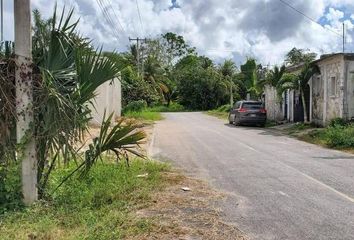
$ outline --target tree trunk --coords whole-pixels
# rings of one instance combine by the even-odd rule
[[[304,123],[308,123],[309,121],[307,117],[307,110],[308,112],[305,100],[305,98],[303,89],[299,91],[301,92],[300,93],[302,101],[304,116]]]
[[[17,117],[16,128],[17,142],[20,146],[19,158],[22,164],[22,184],[23,202],[27,205],[31,204],[38,199],[37,178],[37,158],[33,133],[33,118],[33,86],[32,77],[31,28],[31,17],[30,0],[15,0],[14,3],[15,29],[15,47],[16,69],[15,77],[16,81],[16,109]]]

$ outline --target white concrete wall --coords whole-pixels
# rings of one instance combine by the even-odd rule
[[[284,117],[282,99],[278,99],[277,93],[275,88],[271,86],[265,86],[264,90],[265,98],[265,107],[267,111],[267,118],[274,121],[280,121],[284,120]]]
[[[327,125],[329,121],[335,118],[343,117],[343,100],[344,96],[343,92],[344,88],[344,73],[343,71],[344,67],[344,63],[343,56],[339,56],[335,57],[325,60],[321,61],[318,65],[321,70],[321,75],[323,83],[324,92],[323,97],[323,125]],[[336,77],[336,88],[334,94],[330,94],[331,82],[332,77]]]
[[[97,95],[94,100],[94,106],[91,106],[92,114],[93,119],[91,120],[91,124],[100,125],[103,119],[104,113],[106,109],[106,117],[110,115],[114,111],[114,119],[121,116],[121,84],[118,78],[116,78],[112,81],[110,81],[103,84],[96,91]]]
[[[347,89],[348,103],[347,101],[348,107],[348,118],[350,119],[354,118],[354,61],[346,61],[347,77]]]

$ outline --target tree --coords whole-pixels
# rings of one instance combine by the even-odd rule
[[[263,85],[267,85],[272,87],[276,89],[277,93],[278,100],[280,100],[283,92],[283,90],[281,86],[281,81],[286,69],[285,65],[283,65],[279,68],[278,66],[273,66],[275,67],[267,72],[265,77],[261,83]]]
[[[234,82],[232,79],[236,71],[236,67],[234,62],[231,60],[226,60],[219,66],[219,70],[225,81],[229,83],[230,95],[230,106],[233,106],[234,97],[233,94],[234,88],[236,87]]]
[[[312,52],[309,52],[309,50],[301,49],[295,47],[289,51],[286,55],[285,64],[288,65],[294,65],[301,64],[305,62],[310,62],[316,59],[317,54]]]
[[[319,69],[318,66],[309,62],[305,62],[305,63],[302,68],[300,73],[297,74],[289,73],[284,74],[278,86],[278,91],[282,92],[286,89],[291,89],[298,90],[302,101],[302,105],[304,110],[304,123],[308,123],[309,119],[307,117],[308,110],[306,105],[304,92],[309,80],[314,74],[319,73]]]
[[[190,109],[199,110],[207,110],[215,108],[223,104],[227,103],[229,95],[227,90],[229,85],[220,73],[219,69],[215,68],[210,59],[206,57],[202,56],[188,55],[180,60],[176,65],[174,70],[175,74],[178,94],[179,100],[181,104]]]
[[[245,88],[248,94],[250,95],[251,99],[258,99],[260,96],[262,92],[261,80],[264,74],[263,69],[261,65],[257,65],[255,59],[249,58],[251,59],[247,59],[246,63],[240,66],[241,71],[239,76],[239,80],[242,81]]]

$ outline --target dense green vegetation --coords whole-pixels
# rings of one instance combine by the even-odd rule
[[[33,102],[33,112],[34,120],[31,124],[33,131],[28,131],[27,135],[17,145],[15,134],[16,130],[15,91],[14,71],[16,66],[12,49],[10,44],[5,45],[5,50],[1,55],[3,63],[0,70],[1,89],[0,94],[0,109],[1,113],[0,134],[0,210],[16,209],[21,198],[21,191],[17,190],[21,182],[16,180],[13,173],[21,174],[17,167],[21,159],[21,153],[29,138],[35,139],[37,159],[37,186],[40,200],[49,197],[50,193],[47,189],[49,181],[53,178],[52,174],[58,166],[68,166],[74,162],[76,167],[64,178],[62,183],[77,175],[83,179],[88,176],[92,167],[108,153],[114,154],[117,160],[127,160],[129,154],[141,156],[141,154],[133,148],[139,145],[145,137],[145,133],[137,129],[138,125],[121,121],[115,122],[111,114],[107,112],[107,117],[103,120],[99,135],[89,145],[84,138],[89,129],[89,121],[91,117],[91,110],[90,106],[100,85],[117,77],[121,68],[116,62],[103,56],[102,52],[91,47],[89,40],[80,36],[77,32],[78,21],[72,19],[73,10],[65,11],[65,8],[59,15],[55,10],[52,19],[42,19],[38,11],[34,10],[33,43],[33,79],[34,83]],[[85,144],[88,148],[80,151]]]
[[[166,183],[161,174],[169,169],[167,165],[156,162],[136,159],[130,162],[130,167],[124,164],[105,163],[98,164],[91,172],[90,176],[84,179],[76,177],[70,179],[60,188],[54,191],[57,186],[66,175],[76,167],[73,163],[69,167],[56,169],[49,181],[48,191],[52,193],[50,198],[45,201],[41,201],[28,208],[22,208],[19,204],[17,212],[9,211],[2,214],[0,224],[1,239],[123,239],[151,231],[153,224],[153,218],[136,218],[135,211],[152,203],[153,199],[153,194],[160,190]],[[16,178],[15,182],[19,180],[19,175],[11,174],[9,178]],[[147,177],[136,177],[145,173]]]
[[[354,124],[349,122],[344,121],[343,119],[338,118],[332,120],[328,126],[324,128],[318,128],[313,125],[300,123],[286,129],[286,133],[297,137],[302,140],[312,143],[317,144],[331,148],[340,149],[345,149],[349,150],[354,148]]]

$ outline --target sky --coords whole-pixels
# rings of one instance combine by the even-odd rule
[[[106,50],[125,51],[129,45],[129,37],[153,38],[163,33],[171,31],[183,36],[190,45],[196,47],[199,54],[205,55],[217,62],[221,62],[227,59],[233,59],[238,66],[249,57],[255,58],[264,65],[273,65],[282,63],[287,52],[294,47],[307,49],[320,55],[325,53],[342,52],[342,23],[345,22],[346,42],[346,52],[354,52],[354,0],[206,0],[57,0],[58,9],[74,7],[75,11],[74,18],[80,18],[79,29],[81,34],[92,39],[95,46],[102,46]],[[14,40],[13,0],[4,0],[4,40]],[[38,8],[45,18],[51,17],[56,1],[48,0],[31,0],[32,9]],[[284,1],[313,20],[313,22],[285,4]],[[110,16],[111,22],[106,19],[104,12]]]

